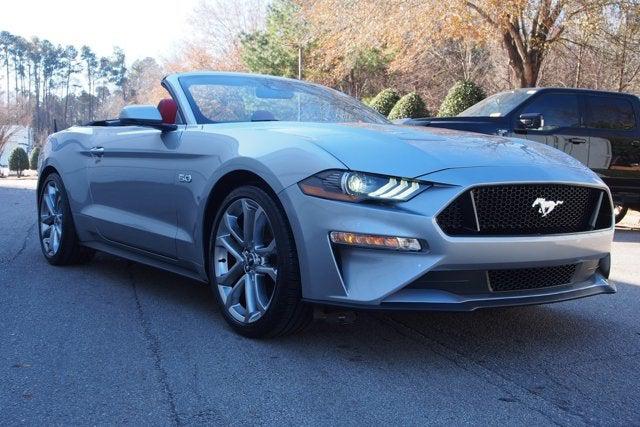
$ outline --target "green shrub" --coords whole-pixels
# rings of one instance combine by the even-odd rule
[[[395,105],[388,115],[389,120],[394,120],[404,118],[417,118],[429,116],[429,113],[425,106],[425,103],[417,93],[413,92],[403,96]]]
[[[372,101],[375,98],[371,97],[362,97],[361,100],[362,103],[368,106],[370,106]]]
[[[36,147],[32,150],[30,160],[30,169],[33,170],[37,170],[38,166],[38,162],[40,151],[40,147]]]
[[[394,90],[389,88],[383,90],[370,101],[369,106],[384,116],[388,116],[393,107],[397,103],[400,98],[399,94]]]
[[[23,171],[29,168],[29,160],[28,156],[26,152],[23,148],[17,147],[12,153],[9,159],[9,169],[16,172],[19,178],[21,176]]]
[[[444,117],[455,116],[475,104],[484,99],[486,95],[482,88],[470,81],[465,80],[457,82],[454,86],[452,86],[444,100],[438,112],[438,117]]]

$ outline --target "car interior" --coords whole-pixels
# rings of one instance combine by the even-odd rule
[[[158,104],[157,108],[159,111],[163,120],[163,123],[171,124],[175,124],[177,116],[178,108],[177,103],[171,98],[163,98]]]

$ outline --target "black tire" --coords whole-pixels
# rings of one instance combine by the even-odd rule
[[[619,211],[618,212],[615,216],[615,223],[617,224],[621,222],[624,218],[628,212],[629,207],[620,204],[618,203],[614,203],[614,214],[617,209]]]
[[[252,338],[266,338],[286,335],[298,332],[303,329],[312,321],[313,315],[312,307],[302,301],[301,283],[298,259],[295,244],[289,223],[284,212],[280,206],[269,193],[259,187],[247,185],[235,189],[225,198],[217,212],[210,231],[209,258],[210,284],[225,320],[238,334]],[[228,206],[241,199],[249,199],[258,203],[264,210],[270,222],[277,249],[277,277],[269,305],[262,317],[251,323],[241,323],[232,316],[226,308],[216,282],[216,274],[214,258],[214,248],[218,227]]]
[[[61,178],[57,173],[51,173],[45,179],[39,191],[38,200],[38,232],[41,248],[44,256],[50,264],[58,266],[86,263],[92,259],[95,253],[93,249],[88,248],[81,245],[78,240],[75,226],[69,204],[67,193]],[[62,216],[61,222],[62,230],[59,247],[55,253],[50,253],[45,246],[43,235],[43,228],[40,223],[42,215],[42,204],[43,196],[48,187],[50,182],[53,182],[59,191],[59,196],[58,201]]]

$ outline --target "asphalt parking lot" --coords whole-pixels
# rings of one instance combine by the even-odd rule
[[[619,293],[544,306],[480,311],[473,313],[424,313],[360,314],[354,324],[344,325],[317,322],[303,334],[269,341],[252,341],[233,334],[219,315],[207,288],[193,281],[107,255],[99,255],[89,265],[67,268],[51,268],[41,255],[35,227],[35,181],[1,179],[0,184],[0,407],[1,425],[135,424],[150,425],[263,424],[481,424],[640,425],[640,231],[632,230],[640,221],[636,212],[615,235],[612,276]]]

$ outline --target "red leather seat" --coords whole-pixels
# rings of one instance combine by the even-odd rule
[[[164,123],[171,124],[175,124],[177,112],[177,104],[173,99],[169,98],[165,98],[160,101],[157,107],[162,117]]]

